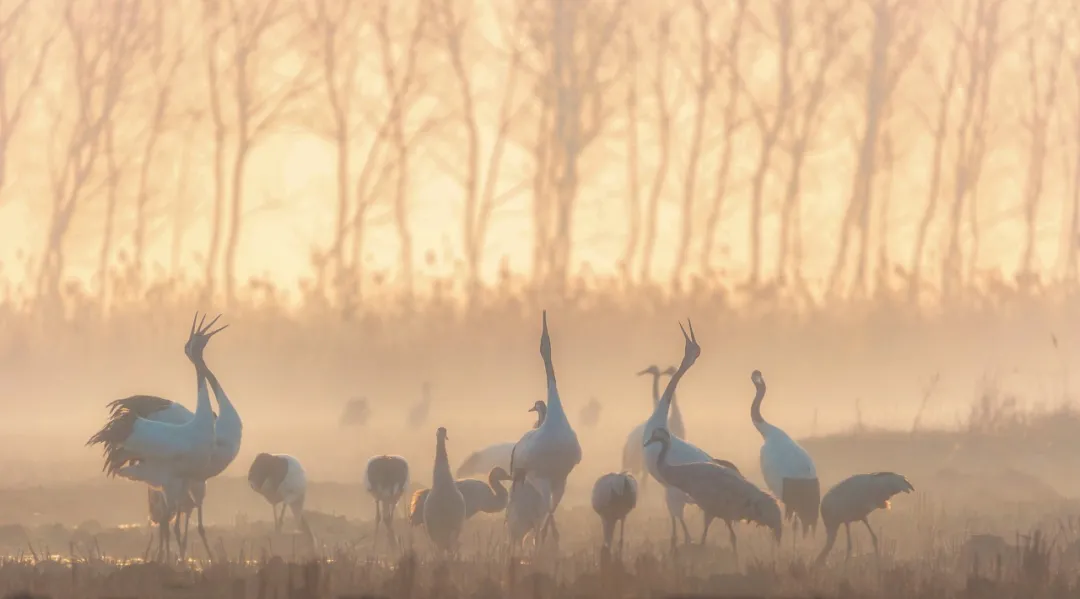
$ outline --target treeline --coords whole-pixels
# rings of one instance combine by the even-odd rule
[[[473,0],[10,0],[0,4],[0,205],[24,201],[48,218],[47,232],[29,262],[37,297],[63,296],[68,253],[94,245],[98,261],[95,291],[106,301],[111,276],[150,285],[151,247],[167,252],[166,275],[181,271],[186,251],[201,256],[200,287],[232,300],[238,292],[237,257],[254,193],[246,176],[254,152],[278,131],[315,135],[334,149],[333,227],[312,244],[315,284],[334,300],[356,302],[373,273],[365,271],[365,246],[374,227],[391,227],[400,244],[395,280],[407,296],[415,292],[415,214],[418,201],[454,201],[459,218],[452,224],[464,291],[479,291],[498,212],[509,205],[532,216],[531,270],[534,284],[559,292],[576,276],[575,244],[585,202],[616,203],[625,219],[610,224],[623,241],[613,263],[618,285],[683,284],[690,280],[781,290],[796,299],[865,297],[886,291],[918,302],[947,302],[990,284],[1032,289],[1048,283],[1077,285],[1080,225],[1080,8],[1057,0],[923,2],[918,0],[696,1],[532,0],[490,3]],[[195,249],[187,239],[205,177],[207,243]],[[419,181],[445,176],[454,182],[452,198],[420,198]],[[985,253],[1006,244],[1017,246],[1003,272],[987,267]],[[656,264],[661,239],[675,243],[675,267],[660,278]],[[675,230],[665,231],[660,215],[669,204],[678,215]],[[1017,239],[998,235],[1003,221],[1024,224]],[[73,239],[76,222],[95,237]],[[1044,249],[1051,235],[1058,250],[1052,259]]]

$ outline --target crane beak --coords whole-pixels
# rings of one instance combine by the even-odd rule
[[[527,411],[530,412],[537,412],[537,408],[534,406]]]
[[[655,443],[657,440],[654,438],[652,438],[650,439],[644,443],[643,447],[646,447],[650,445]]]

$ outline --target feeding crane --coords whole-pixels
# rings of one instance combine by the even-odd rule
[[[542,314],[542,332],[540,346],[540,353],[545,365],[547,384],[547,415],[539,427],[529,431],[519,440],[512,453],[510,474],[514,475],[514,468],[524,468],[530,475],[543,480],[550,491],[550,508],[540,535],[550,527],[557,544],[559,537],[554,515],[565,491],[567,477],[581,460],[582,452],[577,436],[568,420],[558,392],[551,354],[551,345],[545,310]]]
[[[393,515],[397,504],[409,484],[409,469],[408,464],[404,457],[397,455],[378,455],[370,458],[366,464],[364,476],[364,486],[367,491],[375,500],[376,513],[375,518],[375,532],[373,540],[373,544],[377,542],[380,520],[384,524],[391,543],[396,545],[397,541],[393,528]]]
[[[290,509],[301,529],[314,546],[315,542],[314,535],[304,515],[303,510],[306,493],[306,473],[298,459],[291,455],[280,454],[258,453],[248,471],[248,482],[252,489],[264,497],[271,505],[274,518],[275,532],[281,533],[283,526],[286,508]],[[280,517],[277,510],[279,503],[281,507]]]
[[[638,484],[633,475],[627,472],[605,474],[600,477],[594,485],[591,498],[592,509],[601,517],[603,537],[603,555],[609,555],[614,535],[615,525],[619,524],[619,553],[622,553],[625,528],[625,519],[636,506],[638,494]]]
[[[869,514],[878,509],[890,509],[890,499],[900,493],[909,493],[914,491],[913,485],[902,475],[891,472],[878,472],[851,476],[832,487],[821,500],[821,517],[827,533],[826,543],[816,561],[817,566],[824,563],[834,544],[840,523],[845,525],[847,539],[847,550],[846,559],[850,557],[852,549],[850,523],[862,521],[870,533],[875,553],[878,554],[878,540],[868,521]]]

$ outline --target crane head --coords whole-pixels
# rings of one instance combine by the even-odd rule
[[[198,318],[198,313],[196,312],[192,325],[188,340],[185,345],[185,353],[194,363],[199,364],[202,362],[202,354],[210,338],[230,325],[224,325],[214,330],[210,330],[220,317],[221,313],[208,323],[210,324],[205,324],[205,313],[196,327],[196,321]]]
[[[654,443],[666,443],[670,442],[670,432],[665,428],[657,428],[652,433],[649,439],[643,444],[646,447]]]
[[[684,351],[684,356],[681,367],[688,368],[692,365],[700,355],[701,349],[696,340],[696,336],[693,329],[691,321],[688,318],[687,327],[689,330],[689,335],[680,322],[680,328],[683,334],[685,342]]]
[[[541,413],[546,411],[546,404],[542,401],[538,399],[528,411],[533,412]]]
[[[651,365],[636,374],[639,376],[650,374],[654,376],[658,376],[662,374],[657,365]]]
[[[677,367],[673,365],[672,365],[662,372],[659,374],[670,376],[674,375],[677,371]]]
[[[439,427],[437,430],[437,440],[443,441],[448,440],[447,429],[444,427]]]
[[[751,375],[751,379],[755,386],[759,386],[764,385],[764,380],[762,375],[759,370],[754,370]]]

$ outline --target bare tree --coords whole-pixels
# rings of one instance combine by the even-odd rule
[[[1030,283],[1034,276],[1034,259],[1037,236],[1036,230],[1039,206],[1042,198],[1044,183],[1049,127],[1058,94],[1059,76],[1064,53],[1065,31],[1064,25],[1059,18],[1050,15],[1054,7],[1038,0],[1028,0],[1028,20],[1024,28],[1025,33],[1028,86],[1031,95],[1024,124],[1030,137],[1027,177],[1024,195],[1024,213],[1026,228],[1026,239],[1020,265],[1021,283]],[[1041,57],[1040,49],[1045,51],[1045,56]]]
[[[839,289],[841,276],[845,268],[852,233],[858,233],[859,239],[853,285],[857,291],[866,292],[867,282],[870,219],[873,211],[873,182],[878,170],[878,154],[881,135],[896,86],[910,65],[922,36],[922,30],[918,21],[920,6],[912,0],[868,0],[871,4],[873,28],[870,40],[869,64],[866,70],[863,128],[858,143],[857,163],[851,194],[841,227],[839,247],[828,284],[828,295],[833,296]]]
[[[534,276],[548,288],[561,290],[567,279],[571,257],[574,214],[580,180],[581,159],[609,122],[611,111],[607,91],[618,80],[622,67],[620,56],[610,50],[628,0],[600,1],[547,0],[532,2],[527,0],[522,3],[525,15],[515,40],[523,52],[524,65],[534,76],[538,133],[533,141],[535,175],[533,181],[534,248]]]
[[[148,21],[145,25],[149,30],[147,65],[149,72],[146,77],[152,84],[152,107],[146,127],[139,167],[133,238],[134,267],[138,276],[142,277],[145,261],[145,251],[151,195],[151,173],[173,104],[176,79],[185,57],[185,43],[182,26],[169,20],[182,17],[173,5],[165,0],[156,0],[148,6]]]
[[[3,203],[3,191],[7,182],[8,160],[8,149],[23,117],[23,111],[27,101],[38,88],[45,63],[50,56],[50,51],[60,30],[50,28],[42,38],[31,25],[34,15],[30,8],[35,4],[28,0],[19,0],[15,2],[0,1],[0,204]],[[13,59],[18,56],[37,56],[30,62],[28,72],[22,72],[13,66]]]
[[[140,3],[132,0],[66,0],[64,7],[64,33],[71,46],[72,83],[75,106],[73,120],[66,135],[62,131],[63,119],[56,119],[53,136],[58,143],[62,156],[49,155],[52,186],[52,196],[49,226],[37,284],[38,295],[58,300],[65,263],[64,243],[78,204],[88,195],[88,186],[103,150],[108,123],[112,117],[127,77],[133,66],[144,31],[139,23]]]
[[[793,0],[775,0],[772,5],[777,31],[777,75],[778,79],[776,103],[770,115],[756,102],[751,102],[754,118],[760,133],[760,149],[752,180],[752,186],[749,223],[750,239],[750,271],[748,284],[753,288],[758,286],[761,280],[762,216],[765,185],[774,150],[780,140],[780,135],[792,108],[792,91],[791,68],[794,33]]]
[[[693,225],[695,214],[698,174],[701,159],[707,112],[712,94],[715,89],[715,49],[711,31],[713,24],[713,16],[712,5],[704,0],[694,0],[694,18],[697,22],[697,63],[694,100],[694,114],[682,196],[682,220],[677,254],[672,276],[673,284],[677,284],[682,279],[688,260],[690,245],[693,238]]]
[[[800,16],[799,22],[807,24],[808,35],[804,41],[809,47],[799,48],[794,52],[792,70],[793,102],[795,106],[788,123],[787,148],[790,155],[790,166],[781,206],[777,274],[782,282],[789,282],[807,295],[801,271],[802,261],[800,203],[803,169],[807,153],[815,136],[820,130],[824,116],[821,109],[826,96],[831,74],[851,34],[849,21],[845,17],[851,11],[852,0],[844,0],[830,5],[805,4],[806,14]]]
[[[393,208],[395,228],[399,239],[399,274],[403,283],[406,300],[411,300],[413,296],[413,242],[410,221],[409,191],[408,184],[410,173],[410,149],[412,145],[413,133],[407,124],[412,110],[423,90],[423,82],[418,75],[418,61],[429,17],[426,5],[418,5],[408,18],[409,30],[408,41],[400,52],[401,56],[396,56],[391,24],[391,0],[380,0],[375,26],[379,43],[384,86],[392,99],[386,122],[392,152],[395,177],[393,196]],[[427,128],[434,122],[428,119],[423,129]]]
[[[234,301],[236,282],[235,271],[237,252],[242,232],[246,165],[251,152],[280,119],[287,108],[309,88],[306,64],[271,84],[260,80],[259,75],[275,72],[264,67],[279,57],[273,51],[290,49],[296,32],[288,30],[295,7],[283,6],[279,0],[256,2],[249,0],[227,0],[221,4],[224,14],[218,14],[214,27],[221,28],[215,39],[217,44],[206,51],[216,54],[225,53],[230,56],[231,94],[234,112],[235,144],[231,169],[229,224],[225,241],[224,268],[226,298],[230,304]],[[260,53],[269,46],[270,53]]]
[[[1070,197],[1066,204],[1068,215],[1067,219],[1063,219],[1061,249],[1064,266],[1064,279],[1073,289],[1080,280],[1080,218],[1080,142],[1080,68],[1080,48],[1072,44],[1066,44],[1074,94],[1071,129],[1074,150],[1070,186]],[[1066,16],[1073,32],[1080,26],[1080,5],[1075,3],[1070,5],[1070,9]]]
[[[502,164],[509,132],[518,112],[516,94],[522,62],[521,51],[517,49],[512,50],[498,103],[495,137],[483,171],[481,164],[482,158],[480,112],[483,108],[469,73],[469,65],[476,62],[475,50],[470,51],[478,42],[476,19],[464,14],[457,0],[443,0],[435,9],[437,25],[460,96],[459,121],[465,133],[465,173],[460,178],[464,193],[464,208],[462,220],[462,240],[465,259],[467,291],[470,299],[474,299],[480,287],[480,269],[485,253],[485,246],[492,213],[495,208]]]
[[[740,72],[740,49],[749,0],[736,0],[733,7],[735,11],[731,17],[726,45],[723,50],[723,61],[727,85],[724,99],[722,148],[717,166],[712,199],[705,223],[703,241],[700,260],[702,269],[706,274],[710,274],[712,269],[712,256],[716,234],[722,212],[723,201],[727,193],[733,156],[735,151],[736,135],[745,122],[738,113],[742,94],[742,76]]]
[[[925,248],[931,224],[935,219],[941,193],[941,178],[944,164],[944,151],[949,135],[950,113],[954,95],[957,89],[956,82],[960,59],[964,44],[964,36],[962,28],[954,28],[943,81],[937,84],[937,113],[935,121],[931,126],[929,116],[924,117],[934,137],[934,147],[930,161],[931,172],[926,205],[918,225],[908,278],[908,299],[913,302],[918,301],[923,281],[922,272],[924,261]],[[940,62],[935,58],[927,57],[927,63],[923,66],[931,72],[930,78],[936,83],[936,78],[933,74]],[[964,0],[960,14],[967,14],[972,0]],[[916,114],[921,114],[916,105]]]
[[[975,0],[974,10],[961,16],[963,20],[958,26],[965,34],[965,46],[967,50],[967,72],[963,87],[963,106],[954,136],[957,141],[955,156],[954,185],[949,214],[947,245],[941,276],[941,293],[946,303],[954,298],[962,279],[961,226],[965,205],[974,218],[974,202],[986,148],[991,83],[1000,49],[1006,41],[1000,31],[1000,17],[1004,0]],[[977,252],[977,227],[972,227],[973,243],[972,260]]]
[[[669,100],[670,91],[667,78],[671,41],[671,22],[674,16],[673,12],[666,7],[657,21],[657,33],[656,45],[653,50],[655,59],[652,86],[653,101],[656,105],[658,161],[650,187],[645,216],[645,232],[641,255],[640,280],[644,283],[651,279],[651,270],[655,247],[656,231],[659,218],[659,203],[667,177],[671,160],[671,130],[672,112]]]
[[[640,164],[640,153],[638,137],[638,121],[639,87],[637,63],[638,57],[638,45],[636,32],[630,25],[624,28],[625,42],[629,72],[626,81],[626,109],[627,177],[627,205],[628,233],[619,265],[623,282],[627,284],[631,283],[635,258],[639,242],[642,216],[641,211],[641,190],[639,174]]]

